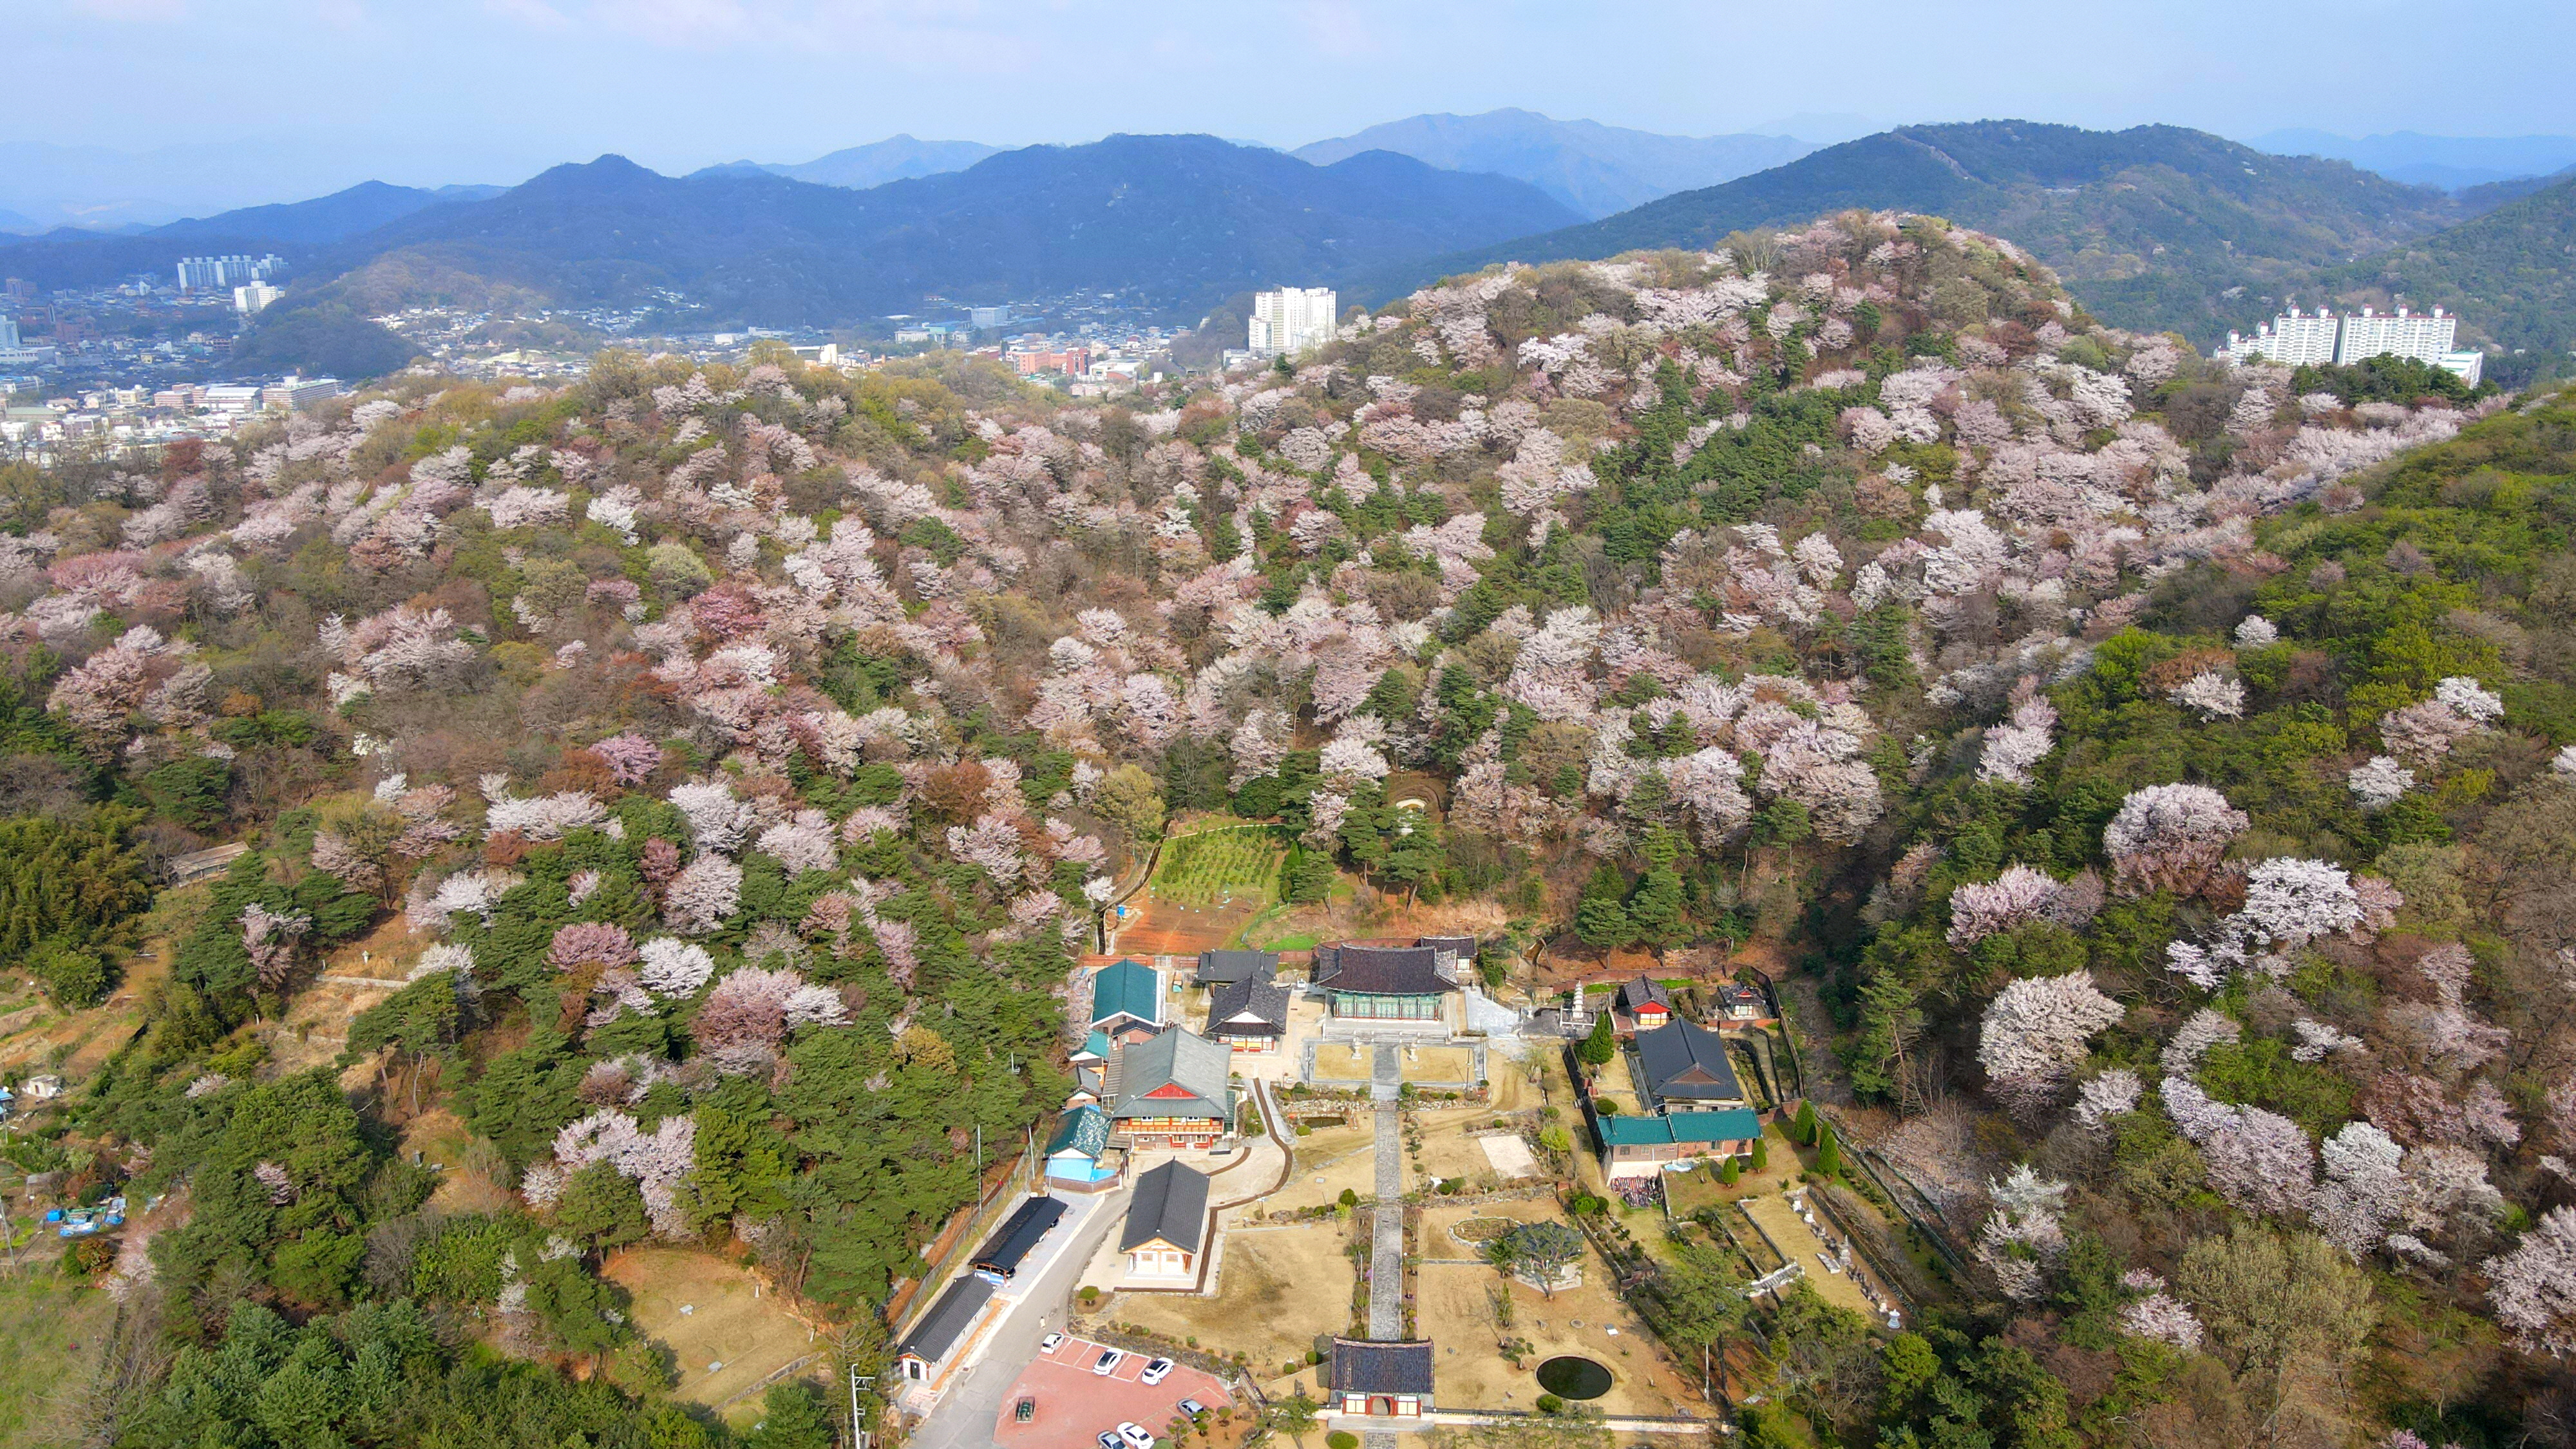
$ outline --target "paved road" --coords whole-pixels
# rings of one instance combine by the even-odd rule
[[[938,1406],[908,1442],[917,1449],[984,1449],[993,1442],[993,1431],[1009,1388],[1023,1367],[1036,1357],[1037,1343],[1047,1331],[1063,1328],[1063,1307],[1074,1284],[1104,1237],[1123,1220],[1129,1193],[1123,1188],[1089,1197],[1068,1194],[1077,1211],[1087,1211],[1048,1263],[990,1331],[980,1359],[951,1385]]]
[[[1403,1212],[1401,1178],[1402,1131],[1397,1098],[1399,1070],[1395,1047],[1381,1043],[1374,1049],[1372,1093],[1377,1102],[1374,1127],[1375,1168],[1369,1337],[1386,1341],[1403,1337],[1401,1306],[1403,1240]]]

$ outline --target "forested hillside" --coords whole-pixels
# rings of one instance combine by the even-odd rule
[[[1092,916],[1176,812],[1224,808],[1299,836],[1297,891],[1500,902],[1519,946],[1566,932],[1588,949],[1738,942],[1829,1013],[1818,1095],[1865,1147],[1924,1183],[1974,1258],[1903,1333],[1806,1296],[1757,1311],[1771,1383],[1738,1420],[1751,1445],[2494,1445],[2568,1442],[2576,1274],[2576,910],[2576,402],[2442,391],[2421,375],[2215,367],[2172,338],[2100,326],[2019,246],[1926,216],[1854,212],[1706,250],[1454,278],[1399,302],[1300,364],[1076,408],[971,361],[842,375],[778,358],[739,371],[605,354],[579,386],[506,388],[419,377],[213,448],[7,474],[0,929],[36,945],[62,1010],[149,978],[141,1031],[73,1086],[27,1169],[162,1205],[108,1261],[70,1260],[122,1305],[114,1350],[68,1373],[63,1412],[98,1444],[319,1443],[706,1444],[731,1434],[687,1412],[598,1267],[608,1249],[651,1240],[749,1259],[836,1337],[832,1365],[879,1362],[886,1295],[975,1185],[975,1145],[1046,1127],[1065,1093],[1065,993]],[[317,1064],[280,1025],[352,948],[410,977]],[[215,882],[151,897],[151,860],[225,839],[254,847]],[[452,1112],[474,1148],[436,1173],[395,1145],[427,1113]],[[785,1390],[754,1443],[824,1443],[818,1406]],[[1440,823],[1386,807],[1399,768],[1447,787]],[[1680,1295],[1650,1264],[1631,1291]]]
[[[1737,229],[1778,227],[1844,208],[1899,208],[1935,213],[2015,239],[2058,272],[2095,313],[2119,326],[2182,331],[2206,348],[2232,326],[2248,330],[2297,293],[2313,306],[2316,272],[2425,235],[2468,214],[2437,190],[2401,185],[2335,160],[2268,155],[2206,133],[2164,125],[2104,133],[2018,120],[1904,127],[1839,145],[1719,186],[1681,193],[1593,223],[1386,272],[1398,291],[1438,274],[1497,262],[1606,257],[1637,248],[1717,245]]]
[[[2576,253],[2576,177],[2560,179],[2458,226],[2326,274],[2326,294],[2357,305],[2403,298],[2419,307],[2442,306],[2460,315],[2478,340],[2495,342],[2508,352],[2490,361],[2490,372],[2508,378],[2565,375],[2576,347],[2576,278],[2569,261]]]

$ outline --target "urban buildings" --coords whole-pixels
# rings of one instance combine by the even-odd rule
[[[280,290],[263,281],[256,281],[232,289],[235,308],[242,316],[256,315],[282,295]]]
[[[204,292],[229,292],[234,288],[257,282],[264,282],[285,271],[285,259],[273,253],[254,258],[246,254],[186,257],[180,259],[176,265],[179,290],[185,293]]]
[[[1270,357],[1296,354],[1331,340],[1337,323],[1337,295],[1332,288],[1290,288],[1256,294],[1253,314],[1248,325],[1248,349],[1257,356]]]
[[[1014,347],[1006,355],[1021,376],[1050,372],[1079,377],[1088,372],[1092,359],[1088,345],[1075,344],[1053,349],[1042,346],[1027,348]]]
[[[2231,331],[2218,355],[2239,362],[2260,358],[2287,365],[2351,365],[2376,356],[2396,355],[2447,369],[2474,386],[2482,375],[2483,353],[2454,347],[2457,319],[2438,307],[2420,315],[2403,306],[2388,314],[2367,306],[2357,313],[2338,316],[2325,308],[2307,315],[2294,306],[2249,337]]]

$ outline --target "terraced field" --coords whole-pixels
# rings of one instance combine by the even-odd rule
[[[1283,849],[1277,837],[1266,827],[1235,827],[1204,832],[1168,841],[1152,882],[1155,897],[1173,904],[1201,908],[1226,905],[1265,904],[1275,897],[1277,872]]]

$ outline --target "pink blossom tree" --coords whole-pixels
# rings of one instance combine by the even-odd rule
[[[664,898],[664,924],[676,935],[689,936],[710,934],[739,909],[742,868],[722,856],[711,854],[700,857],[673,877]]]
[[[2205,786],[2178,783],[2151,787],[2130,793],[2104,832],[2104,847],[2114,865],[2114,884],[2126,893],[2162,889],[2186,892],[2198,890],[2221,859],[2227,846],[2250,827],[2250,816],[2232,807],[2222,794]]]

